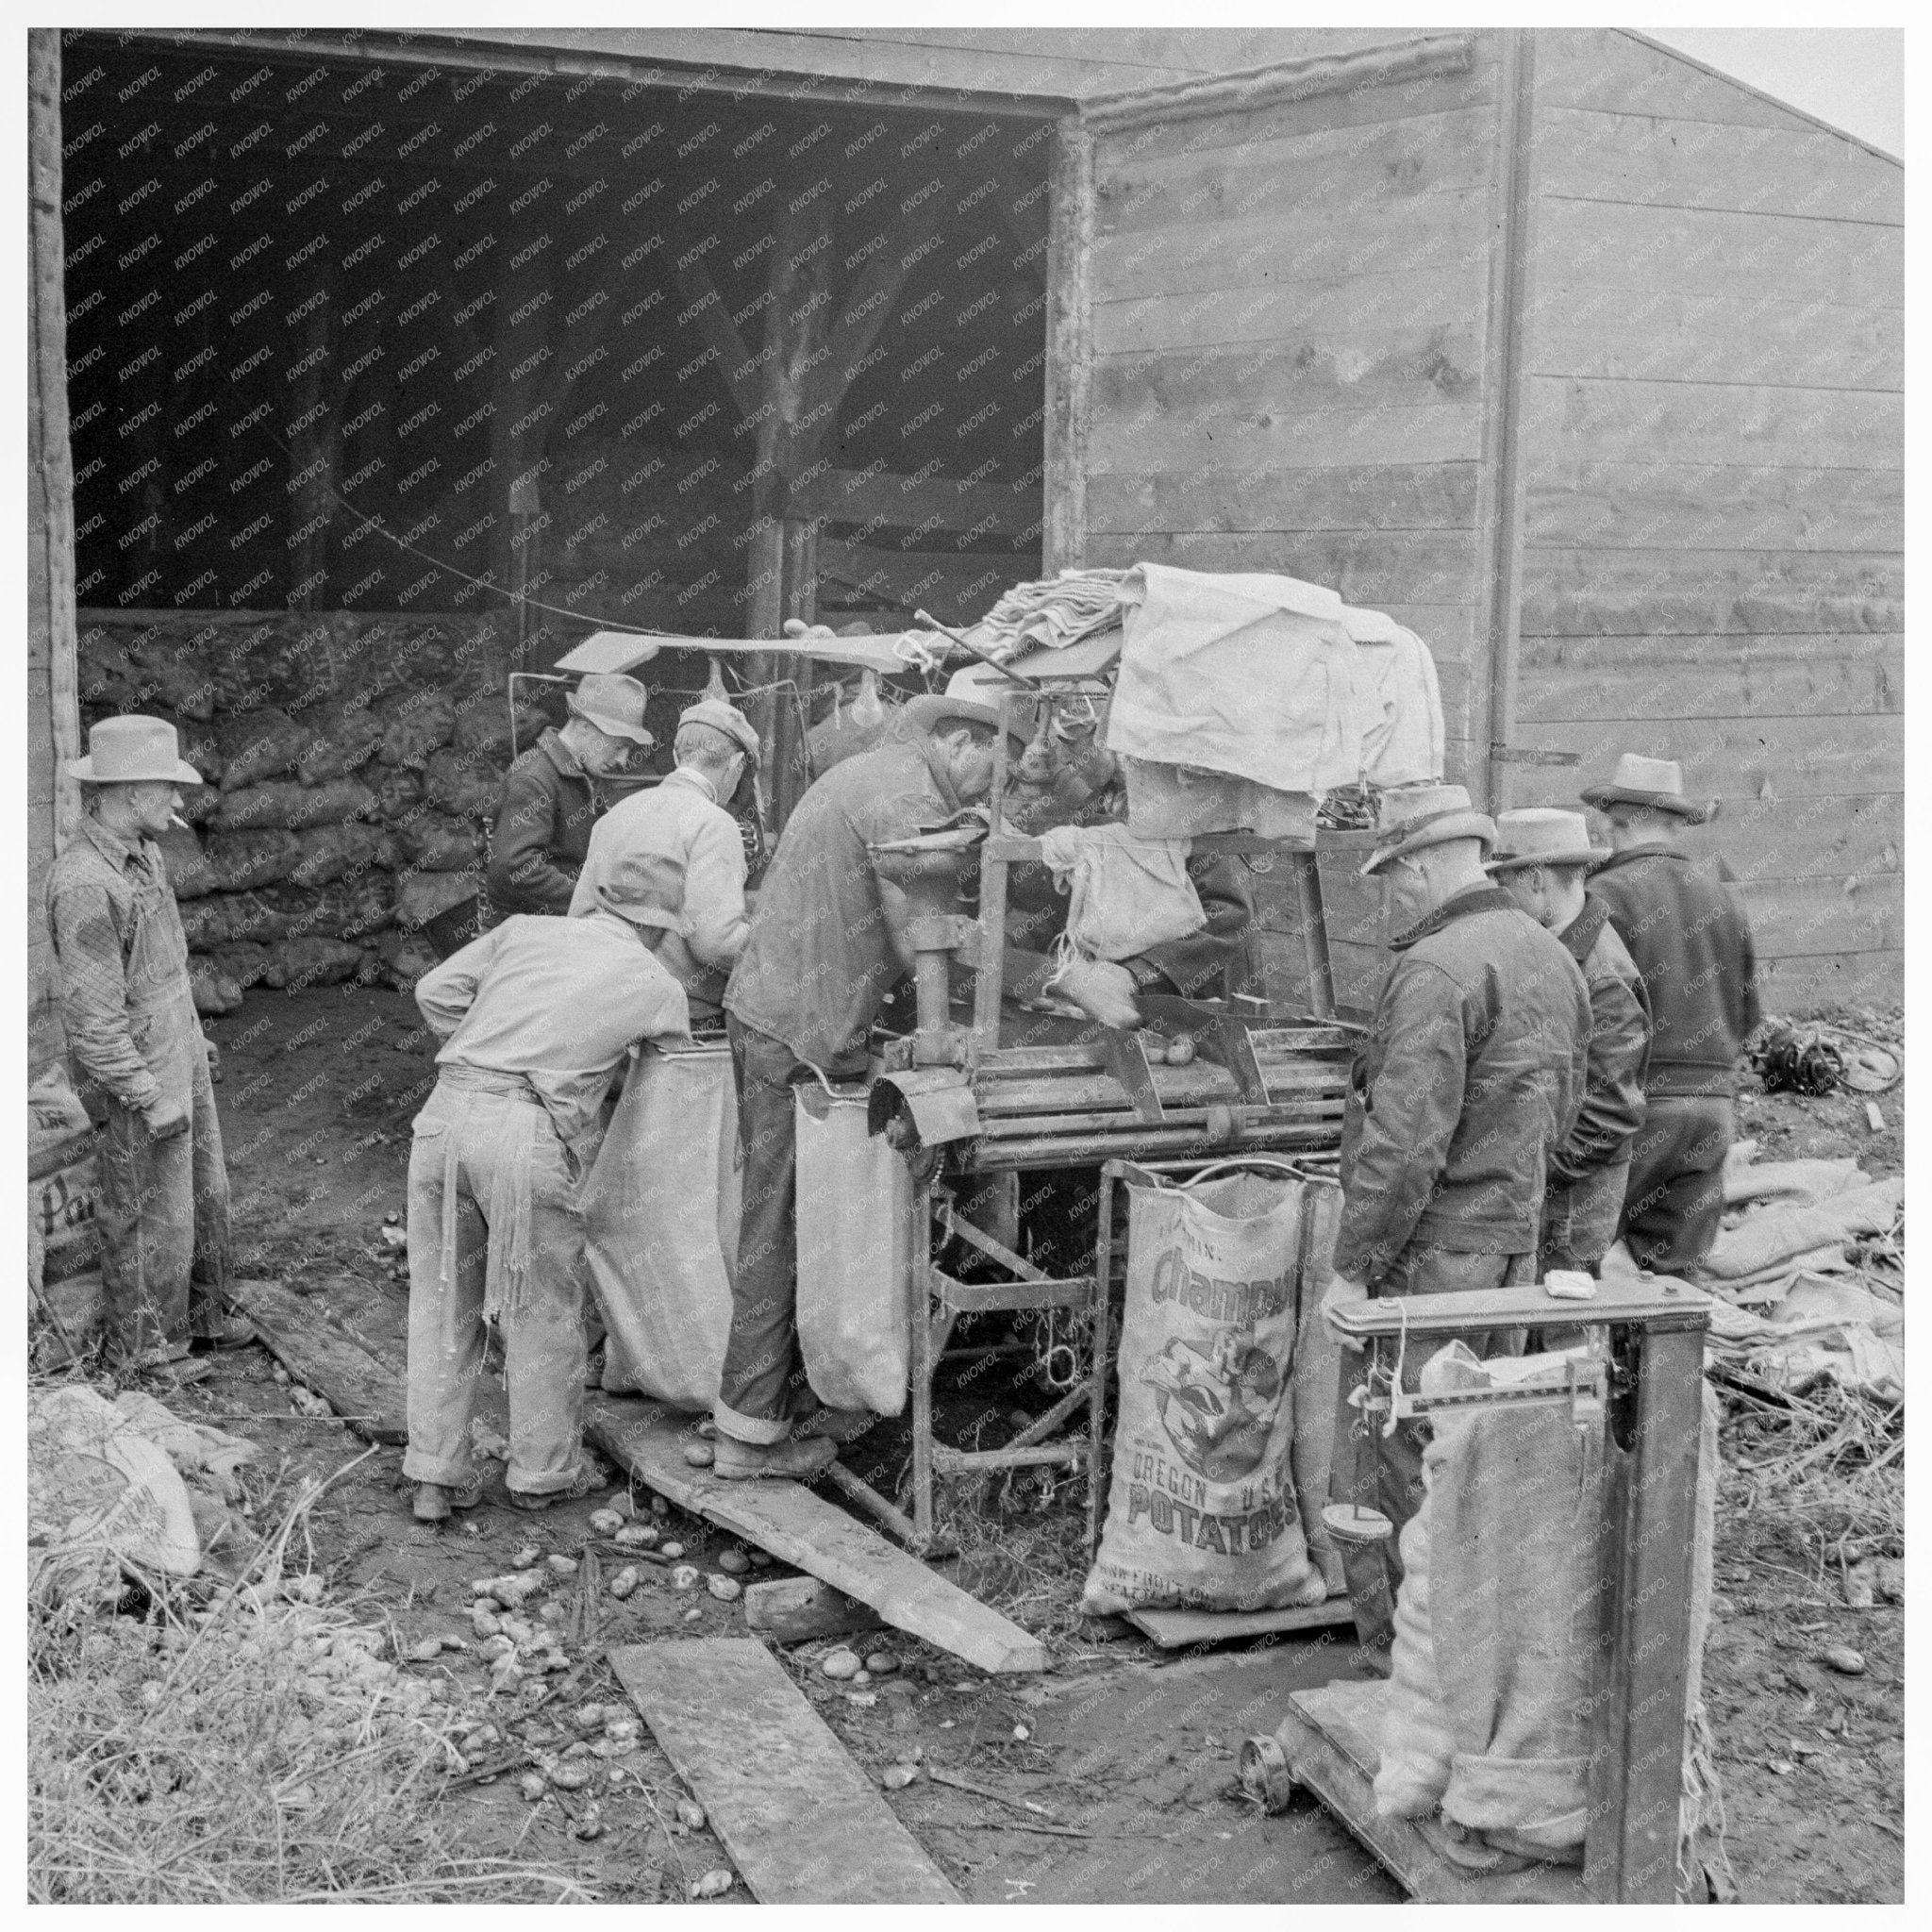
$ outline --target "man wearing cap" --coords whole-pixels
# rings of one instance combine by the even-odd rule
[[[88,755],[66,768],[84,786],[87,809],[76,835],[55,861],[48,883],[48,923],[60,971],[62,1009],[70,1051],[103,1127],[97,1204],[108,1361],[118,1369],[144,1369],[188,1356],[192,1340],[243,1343],[254,1337],[247,1324],[226,1315],[213,1292],[225,1285],[229,1255],[228,1186],[208,1065],[211,1051],[194,1008],[183,929],[157,841],[181,808],[180,787],[204,782],[179,757],[175,728],[163,720],[124,715],[92,726]]]
[[[634,748],[649,748],[656,741],[643,724],[647,692],[634,678],[619,674],[587,675],[565,701],[571,714],[560,730],[545,727],[537,743],[515,758],[503,782],[485,879],[492,918],[520,913],[567,914],[602,804],[594,780],[623,768]]]
[[[804,1385],[795,1331],[796,1291],[793,1082],[813,1077],[852,1078],[864,1073],[869,1031],[889,991],[912,970],[909,904],[901,889],[878,875],[868,849],[946,823],[991,791],[998,713],[982,704],[946,699],[924,735],[894,739],[840,763],[807,789],[784,830],[762,884],[748,940],[724,991],[744,1156],[742,1206],[732,1323],[715,1415],[715,1474],[724,1478],[813,1475],[835,1458],[838,1442],[865,1420],[813,1407]]]
[[[417,1484],[413,1514],[433,1523],[479,1500],[470,1425],[489,1320],[501,1323],[509,1404],[508,1489],[511,1504],[530,1510],[587,1491],[579,1441],[587,1271],[576,1194],[602,1137],[602,1105],[613,1075],[641,1041],[689,1044],[687,997],[656,956],[667,934],[688,935],[679,862],[657,854],[617,861],[581,920],[512,915],[418,981],[414,996],[426,1023],[441,1041],[437,1085],[414,1124],[408,1179],[409,1318],[407,1476]]]
[[[1556,1268],[1595,1273],[1617,1234],[1629,1173],[1631,1146],[1646,1114],[1642,1082],[1650,1038],[1648,1001],[1640,974],[1601,902],[1586,897],[1585,873],[1609,857],[1607,849],[1591,846],[1583,814],[1563,809],[1531,808],[1503,813],[1497,820],[1498,845],[1486,869],[1528,916],[1557,938],[1583,971],[1590,996],[1591,1026],[1584,1095],[1569,1138],[1552,1156],[1539,1243],[1540,1274]]]
[[[690,935],[668,934],[658,952],[658,960],[686,989],[693,1023],[720,1018],[725,980],[743,947],[749,928],[744,891],[748,865],[737,822],[724,808],[748,767],[756,772],[760,755],[758,733],[742,713],[724,700],[705,699],[682,712],[674,746],[675,768],[660,784],[624,800],[595,824],[568,910],[574,918],[595,910],[598,888],[621,861],[651,853],[676,860],[684,873],[683,912]]]
[[[1700,1266],[1715,1240],[1723,1207],[1722,1167],[1733,1137],[1738,1056],[1760,1020],[1753,941],[1747,920],[1728,887],[1732,874],[1718,857],[1693,858],[1677,843],[1682,827],[1712,818],[1715,806],[1685,797],[1679,764],[1625,753],[1609,782],[1588,789],[1582,798],[1608,818],[1612,852],[1587,886],[1627,948],[1647,991],[1655,1031],[1644,1082],[1648,1116],[1634,1143],[1622,1231],[1639,1266],[1672,1274]]]
[[[1481,863],[1496,829],[1458,785],[1420,785],[1382,793],[1376,842],[1363,874],[1388,874],[1394,906],[1411,923],[1389,942],[1395,956],[1351,1082],[1340,1155],[1343,1207],[1327,1302],[1491,1289],[1533,1278],[1539,1218],[1552,1155],[1568,1140],[1584,1085],[1591,1017],[1585,979],[1570,954],[1486,876]],[[1377,1506],[1399,1531],[1420,1505],[1425,1424],[1407,1421],[1374,1441]],[[1389,1602],[1402,1574],[1393,1538],[1358,1555],[1386,1565]],[[1354,1457],[1353,1439],[1337,1444],[1337,1485],[1345,1486]],[[1351,1593],[1365,1623],[1374,1585],[1352,1575]],[[1392,1629],[1364,1644],[1384,1658]],[[1468,1337],[1477,1353],[1497,1352],[1494,1338]],[[1411,1350],[1405,1374],[1412,1387],[1422,1353]]]

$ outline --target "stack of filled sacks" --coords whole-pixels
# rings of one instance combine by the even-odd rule
[[[1592,1682],[1598,1622],[1606,1474],[1601,1419],[1580,1427],[1565,1401],[1438,1411],[1424,1459],[1424,1503],[1400,1534],[1404,1569],[1374,1796],[1381,1814],[1420,1820],[1454,1859],[1478,1868],[1517,1859],[1580,1864],[1588,1816]],[[1709,1615],[1717,1455],[1716,1404],[1705,1390],[1693,1519],[1682,1831],[1692,1830],[1709,1774],[1701,1705],[1701,1659]],[[1562,1385],[1570,1362],[1588,1358],[1589,1350],[1481,1361],[1459,1341],[1439,1351],[1422,1370],[1420,1391],[1428,1396],[1492,1388]]]
[[[205,1011],[228,1011],[251,983],[288,988],[377,977],[407,986],[435,958],[414,930],[476,891],[512,731],[503,693],[484,685],[478,625],[429,621],[378,623],[341,616],[262,620],[251,627],[162,621],[140,628],[103,620],[83,626],[80,688],[88,720],[124,710],[173,718],[184,756],[208,782],[183,793],[190,828],[171,830],[160,841],[187,935],[198,1006]],[[519,722],[518,741],[527,742],[545,721],[534,712]]]

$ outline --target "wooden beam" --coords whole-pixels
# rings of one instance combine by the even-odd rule
[[[1043,502],[1037,484],[1021,491],[1007,483],[971,484],[941,476],[915,477],[883,472],[827,469],[791,493],[792,513],[829,524],[910,529],[925,526],[952,533],[972,531],[984,536],[1039,539]]]
[[[1057,125],[1050,177],[1047,279],[1047,342],[1043,445],[1045,522],[1041,563],[1043,575],[1084,566],[1086,552],[1086,507],[1093,352],[1091,270],[1095,218],[1094,138],[1079,115],[1066,117]]]
[[[700,259],[675,268],[676,284],[687,314],[698,326],[743,422],[755,420],[762,400],[758,365],[725,309],[724,301],[704,263]]]
[[[53,848],[58,855],[78,829],[81,814],[79,786],[66,772],[67,761],[82,755],[77,692],[73,469],[66,375],[66,319],[63,286],[60,33],[48,28],[29,30],[29,139],[33,364],[33,423],[29,527],[39,541],[46,600],[47,651],[53,754]]]
[[[822,1906],[958,1904],[959,1897],[771,1653],[755,1639],[730,1638],[616,1648],[610,1655],[611,1666],[679,1774],[691,1789],[743,1881],[758,1903]]]
[[[908,212],[903,207],[857,276],[841,306],[838,322],[830,333],[813,406],[827,398],[835,404],[841,399],[886,324],[896,311],[896,299],[920,248],[937,230],[947,203],[942,195],[931,196]]]
[[[1480,746],[1484,746],[1485,804],[1491,812],[1507,808],[1512,798],[1510,762],[1499,753],[1512,744],[1515,728],[1517,665],[1521,625],[1524,490],[1522,461],[1524,318],[1530,292],[1534,191],[1535,36],[1524,28],[1504,30],[1502,90],[1494,158],[1493,204],[1484,379],[1481,525],[1487,566],[1478,579],[1478,634],[1486,640],[1490,669],[1481,722],[1464,721]]]
[[[1048,1668],[1047,1650],[1035,1638],[811,1490],[791,1481],[726,1482],[684,1461],[685,1422],[662,1406],[629,1397],[594,1396],[587,1399],[587,1429],[607,1451],[651,1490],[871,1606],[890,1624],[991,1673],[1033,1673]]]

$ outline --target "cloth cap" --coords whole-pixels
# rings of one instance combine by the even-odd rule
[[[1396,858],[1422,848],[1460,839],[1477,838],[1486,851],[1495,844],[1496,827],[1493,819],[1474,809],[1466,789],[1456,785],[1426,784],[1392,789],[1379,795],[1375,844],[1359,875],[1372,876]]]
[[[610,736],[625,738],[647,748],[656,742],[654,736],[643,725],[648,692],[638,681],[622,674],[591,674],[584,676],[575,691],[565,698],[568,709]]]
[[[1677,761],[1648,758],[1631,752],[1621,755],[1610,781],[1588,788],[1580,794],[1585,803],[1603,808],[1614,803],[1637,804],[1668,812],[1700,824],[1714,815],[1714,801],[1697,801],[1685,796],[1681,766]]]
[[[1493,874],[1532,866],[1576,867],[1596,865],[1611,856],[1608,849],[1591,845],[1584,814],[1562,808],[1524,808],[1502,813],[1495,819],[1497,848],[1485,868]]]
[[[630,854],[619,858],[594,891],[598,906],[636,924],[656,926],[688,937],[693,928],[683,913],[686,868],[683,861],[666,855],[646,852]]]
[[[680,730],[686,724],[702,724],[712,728],[732,739],[743,751],[755,768],[761,762],[761,748],[758,733],[744,714],[725,700],[706,698],[686,708],[679,716]]]
[[[179,758],[177,732],[174,724],[164,720],[139,715],[126,715],[102,719],[90,729],[88,756],[67,762],[67,774],[77,780],[93,784],[149,782],[201,785],[205,782],[198,772]]]

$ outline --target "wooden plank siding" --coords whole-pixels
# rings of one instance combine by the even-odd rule
[[[1786,1011],[1822,1000],[1895,998],[1902,987],[1903,706],[1903,178],[1897,163],[1624,32],[1554,31],[1539,35],[1536,99],[1537,203],[1524,399],[1525,526],[1516,741],[1581,755],[1579,768],[1524,767],[1518,803],[1565,803],[1627,749],[1682,760],[1689,789],[1722,800],[1719,817],[1689,841],[1722,852],[1739,875],[1767,975],[1767,1004]]]
[[[1463,776],[1469,754],[1471,668],[1483,609],[1480,475],[1501,41],[1474,35],[1460,70],[1267,102],[1095,132],[1091,398],[1085,558],[1091,565],[1152,559],[1207,571],[1276,571],[1332,587],[1350,602],[1390,610],[1431,644],[1442,681],[1451,777]]]

